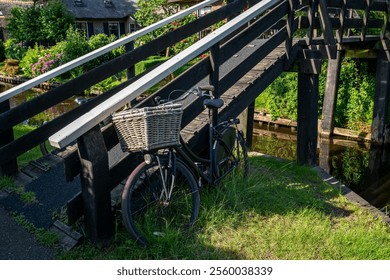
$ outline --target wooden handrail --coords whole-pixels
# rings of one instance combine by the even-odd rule
[[[268,9],[282,2],[282,0],[263,0],[202,39],[191,46],[154,69],[146,76],[139,79],[129,86],[120,91],[115,95],[94,108],[90,111],[54,134],[49,138],[50,144],[55,147],[61,148],[66,146],[90,130],[97,125],[103,120],[132,100],[188,62],[201,54],[220,41],[225,38],[257,16],[264,12]]]
[[[184,17],[200,9],[217,1],[218,0],[206,0],[189,8],[179,12],[158,22],[117,40],[107,45],[95,50],[76,59],[62,65],[30,80],[1,93],[0,94],[0,103],[11,98],[16,95],[64,73],[73,69],[106,53],[114,49],[129,43],[140,37],[153,31],[169,23]]]

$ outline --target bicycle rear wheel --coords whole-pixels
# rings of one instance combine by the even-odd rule
[[[249,169],[248,161],[248,157],[244,139],[242,135],[236,128],[232,127],[227,127],[220,133],[220,137],[215,140],[213,147],[214,169],[216,174],[217,182],[218,182],[231,172],[240,176],[247,177]]]
[[[165,238],[173,238],[193,226],[198,217],[200,204],[200,197],[197,183],[189,169],[180,161],[176,159],[176,164],[172,164],[168,157],[160,157],[160,165],[156,162],[149,164],[143,162],[132,172],[127,181],[122,194],[122,212],[123,222],[133,238],[140,244],[144,246]]]

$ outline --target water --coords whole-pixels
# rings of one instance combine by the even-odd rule
[[[366,142],[351,141],[341,137],[333,137],[330,139],[319,139],[317,152],[318,158],[318,165],[322,168],[327,171],[376,207],[385,211],[390,207],[390,166],[390,147],[381,148],[375,147]],[[255,125],[253,141],[253,150],[263,153],[291,160],[296,160],[296,144],[297,134],[288,128],[277,128]]]
[[[25,123],[38,126],[43,124],[46,121],[48,121],[72,109],[78,105],[73,98],[64,101],[59,104],[48,109],[43,112],[38,114],[27,120],[25,120]],[[32,99],[37,96],[43,94],[43,91],[34,89],[31,89],[19,94],[15,96],[10,99],[10,104],[11,108],[15,107],[27,101]],[[13,86],[5,84],[0,84],[0,92],[7,90]]]

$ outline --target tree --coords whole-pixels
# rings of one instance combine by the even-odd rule
[[[8,21],[7,27],[11,38],[33,47],[35,43],[52,45],[64,39],[66,32],[70,25],[74,22],[74,18],[69,13],[62,2],[58,0],[49,0],[47,5],[40,6],[35,4],[27,8],[15,7],[10,10],[11,15]]]
[[[138,0],[137,5],[138,9],[134,16],[138,25],[145,27],[157,22],[174,14],[178,12],[180,8],[178,4],[169,3],[168,0]],[[195,14],[191,14],[184,18],[166,25],[148,34],[143,36],[137,40],[136,44],[141,45],[149,42],[160,36],[165,34],[197,18]],[[173,54],[179,52],[190,45],[196,40],[196,36],[191,36],[191,37],[177,44],[174,47],[167,50],[167,56],[170,50]]]
[[[65,39],[67,30],[74,22],[74,18],[67,10],[63,3],[59,0],[50,0],[47,5],[42,8],[40,21],[44,36],[44,37],[48,42],[55,43]]]

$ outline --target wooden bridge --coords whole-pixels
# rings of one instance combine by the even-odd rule
[[[233,118],[247,110],[247,137],[251,140],[254,101],[257,96],[284,71],[298,71],[298,128],[297,159],[299,163],[314,165],[316,161],[319,75],[323,59],[329,60],[321,134],[328,138],[331,134],[337,89],[342,57],[363,50],[370,54],[370,59],[377,59],[377,79],[372,137],[373,142],[380,144],[386,142],[390,71],[390,60],[388,34],[390,30],[389,1],[381,0],[274,0],[250,1],[236,0],[192,22],[137,48],[133,48],[133,42],[136,38],[209,5],[217,0],[207,0],[162,21],[132,34],[104,47],[0,94],[0,175],[11,175],[18,172],[16,157],[49,139],[51,144],[57,148],[50,157],[54,163],[63,162],[65,177],[69,181],[80,174],[80,193],[67,202],[68,222],[72,223],[83,215],[87,237],[98,245],[107,245],[112,241],[114,231],[110,192],[124,180],[140,160],[137,153],[128,154],[118,153],[118,140],[111,124],[101,125],[109,116],[184,65],[205,53],[209,54],[155,93],[135,106],[139,107],[153,105],[152,99],[156,96],[167,97],[174,89],[187,90],[200,83],[214,85],[216,97],[224,98],[225,104],[219,114],[220,119]],[[99,82],[127,68],[128,80],[88,102],[58,117],[20,138],[13,139],[13,127],[50,107],[80,93]],[[125,54],[12,109],[9,104],[10,98],[89,61],[122,45],[127,46]],[[134,64],[226,19],[225,24],[169,60],[138,76],[134,75]],[[182,133],[189,145],[200,145],[206,138],[206,119],[201,104],[202,100],[195,100],[185,108]],[[115,160],[110,159],[114,152]]]

